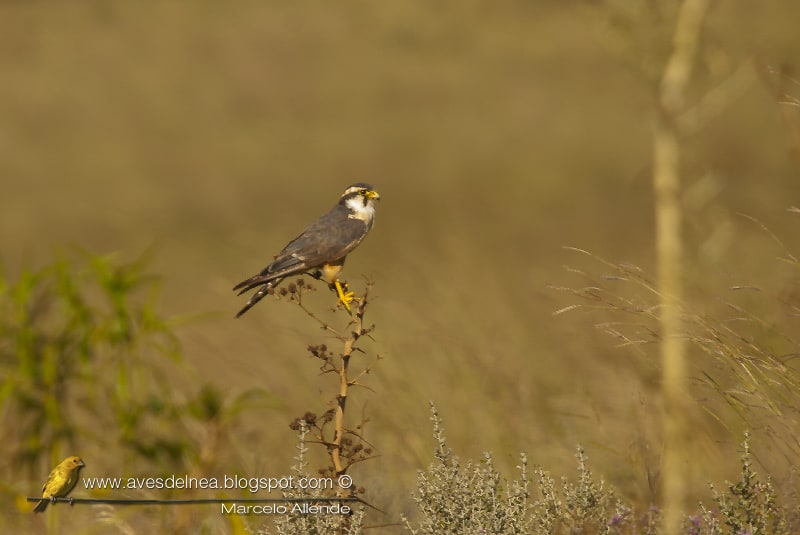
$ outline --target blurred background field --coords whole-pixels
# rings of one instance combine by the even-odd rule
[[[159,312],[188,318],[176,327],[184,359],[169,378],[188,392],[208,381],[230,396],[258,387],[272,394],[270,406],[242,413],[211,465],[216,473],[287,475],[296,443],[288,422],[308,409],[321,410],[330,394],[305,346],[325,342],[325,335],[295,307],[268,299],[237,321],[232,317],[244,301],[231,292],[232,285],[257,271],[309,221],[327,210],[350,182],[370,181],[382,195],[374,231],[347,263],[344,276],[358,292],[367,278],[375,283],[368,319],[377,325],[371,350],[383,357],[367,380],[374,392],[356,392],[350,409],[370,417],[366,432],[379,457],[354,468],[352,475],[391,522],[410,510],[416,472],[430,463],[433,446],[427,400],[437,403],[453,450],[471,459],[490,449],[501,469],[513,470],[520,451],[555,474],[574,473],[574,445],[583,444],[593,468],[627,499],[644,507],[657,500],[660,444],[657,347],[654,343],[626,345],[607,333],[611,320],[641,324],[640,319],[579,310],[553,315],[580,300],[553,287],[580,288],[589,284],[568,265],[599,279],[614,270],[566,245],[654,273],[651,137],[657,79],[669,48],[674,3],[501,1],[423,2],[81,2],[0,2],[0,262],[8,280],[79,248],[129,261],[154,248],[147,270],[160,278]],[[715,87],[722,106],[683,141],[688,294],[691,310],[723,320],[737,314],[726,303],[740,305],[764,324],[743,334],[781,354],[797,349],[776,334],[797,330],[798,264],[779,259],[800,250],[800,215],[787,210],[800,202],[799,83],[763,68],[792,67],[800,55],[800,7],[776,0],[719,2],[712,9],[691,95],[698,99]],[[692,487],[694,500],[707,496],[706,482],[735,478],[738,446],[747,423],[698,381],[693,391],[697,407]],[[789,468],[797,463],[797,438],[766,424],[752,432],[755,456],[790,495]],[[157,469],[143,462],[121,475],[113,444],[78,436],[63,454],[81,454],[92,476],[146,475]],[[39,469],[22,474],[2,465],[6,495],[36,495],[51,463],[44,458]],[[20,525],[29,521],[5,499],[0,514]],[[126,512],[133,525],[146,526],[158,512]],[[2,438],[14,442],[13,416],[5,415]],[[696,355],[696,376],[718,372]],[[313,301],[323,310],[333,300],[322,287]],[[92,519],[92,509],[75,507],[67,517]],[[218,509],[198,507],[195,515],[218,519]],[[605,282],[621,294],[637,289]]]

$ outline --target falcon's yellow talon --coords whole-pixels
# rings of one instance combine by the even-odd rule
[[[334,281],[335,288],[340,301],[348,312],[351,312],[351,309],[349,305],[355,299],[353,291],[347,291],[348,289],[347,283],[342,284],[338,279]]]

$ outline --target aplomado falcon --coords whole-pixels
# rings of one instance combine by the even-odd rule
[[[346,309],[350,311],[349,303],[353,300],[353,292],[346,292],[339,280],[338,275],[342,269],[346,256],[358,246],[373,226],[375,211],[375,202],[381,198],[370,184],[358,183],[347,187],[335,207],[312,224],[278,253],[272,262],[258,274],[239,283],[232,289],[239,290],[240,295],[254,288],[258,288],[245,305],[236,315],[237,318],[246,312],[286,278],[292,275],[306,273],[318,279],[323,279],[336,291],[339,299]]]

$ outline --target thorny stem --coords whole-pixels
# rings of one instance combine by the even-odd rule
[[[298,293],[294,295],[294,299],[298,306],[310,317],[318,323],[319,323],[322,329],[328,331],[338,339],[344,341],[348,339],[341,333],[332,327],[326,322],[321,319],[312,311],[304,305],[302,301],[301,295],[302,294]]]
[[[374,326],[364,326],[364,314],[368,304],[369,284],[361,297],[355,300],[349,322],[344,330],[338,331],[304,305],[302,298],[304,293],[312,289],[299,280],[295,284],[291,284],[279,296],[289,296],[289,301],[297,305],[326,331],[343,344],[342,349],[337,358],[335,351],[329,351],[325,345],[309,346],[309,351],[324,362],[321,368],[323,374],[337,374],[339,381],[337,392],[330,404],[331,408],[319,419],[311,412],[295,420],[294,426],[298,420],[306,420],[317,429],[318,443],[324,445],[331,460],[330,470],[338,477],[346,473],[352,465],[370,457],[371,448],[362,435],[357,429],[349,429],[345,427],[345,415],[350,386],[366,386],[359,383],[360,379],[369,372],[374,362],[354,373],[355,377],[351,377],[350,360],[354,352],[359,351],[363,352],[357,345],[358,341],[372,331]],[[333,422],[333,432],[331,441],[326,438],[325,426],[327,422]],[[340,488],[336,495],[343,496],[348,493],[363,492],[363,489],[350,489]],[[354,438],[358,443],[353,443],[350,437]]]
[[[358,302],[358,306],[353,321],[353,329],[349,337],[344,340],[344,347],[340,357],[340,365],[338,369],[340,379],[339,384],[339,392],[336,398],[336,404],[334,420],[334,438],[332,442],[331,455],[337,477],[345,473],[348,467],[343,464],[341,457],[342,447],[342,439],[344,435],[344,420],[348,391],[351,384],[348,378],[350,358],[354,350],[354,344],[365,332],[363,328],[363,318],[368,299],[369,286],[362,297]]]

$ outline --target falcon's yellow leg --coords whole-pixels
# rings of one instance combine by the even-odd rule
[[[340,301],[344,306],[346,310],[350,313],[351,311],[349,304],[355,299],[353,290],[348,292],[347,283],[341,284],[337,278],[334,282],[335,288]]]

